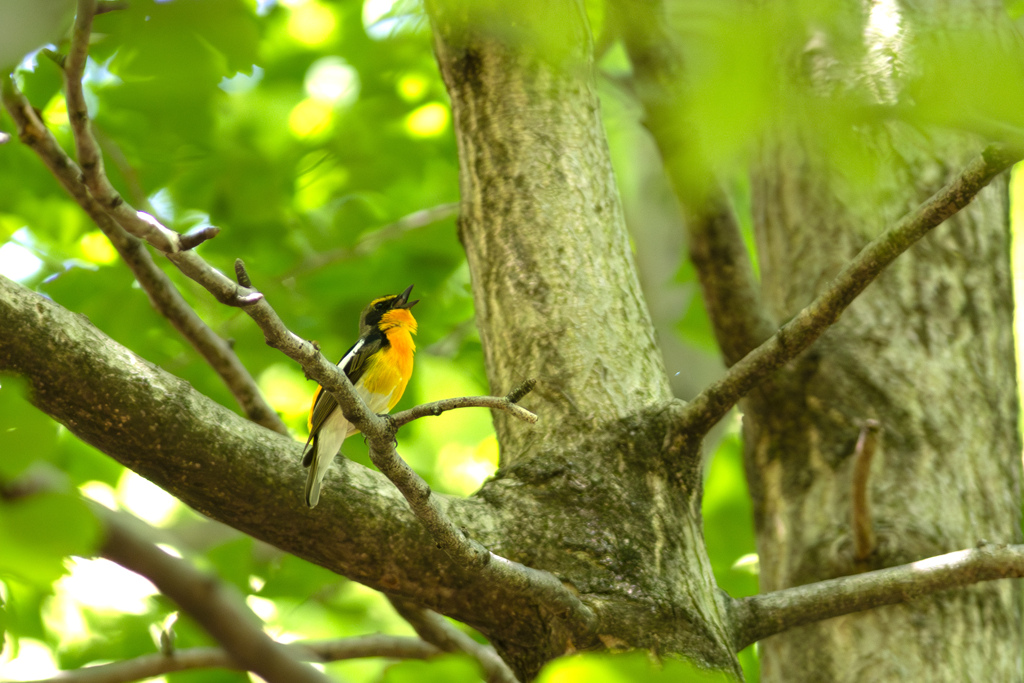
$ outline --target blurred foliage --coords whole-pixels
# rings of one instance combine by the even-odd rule
[[[359,311],[371,299],[415,283],[419,324],[417,372],[399,409],[422,401],[488,391],[466,266],[451,217],[399,230],[384,228],[410,213],[459,200],[457,157],[446,95],[432,55],[428,22],[416,0],[131,0],[128,9],[98,16],[86,76],[86,96],[112,181],[130,201],[182,231],[209,222],[223,231],[199,250],[216,267],[230,272],[234,258],[243,257],[255,282],[298,335],[317,340],[328,356],[339,357],[354,339]],[[965,16],[950,33],[940,21],[908,34],[905,17],[838,0],[709,4],[690,0],[674,4],[673,26],[685,48],[689,96],[679,124],[692,142],[694,185],[708,182],[708,168],[727,180],[751,249],[750,188],[742,176],[765,134],[795,134],[819,149],[816,157],[862,186],[875,181],[879,166],[874,147],[863,144],[863,130],[901,120],[920,126],[956,127],[1014,139],[1024,124],[1024,85],[1016,41],[993,41]],[[66,558],[90,554],[98,542],[96,523],[71,487],[104,504],[121,506],[162,528],[169,545],[242,591],[276,638],[326,638],[377,632],[412,634],[380,594],[210,523],[86,445],[29,405],[21,379],[0,378],[0,485],[36,475],[56,480],[61,492],[0,503],[0,678],[22,678],[101,660],[118,660],[156,651],[149,627],[163,623],[175,606],[106,562]],[[0,148],[0,271],[87,317],[108,335],[232,409],[238,409],[218,378],[158,314],[105,241],[27,147],[12,142]],[[754,537],[737,427],[733,423],[710,459],[703,505],[709,555],[719,584],[735,596],[757,592]],[[468,495],[495,469],[497,446],[486,411],[456,411],[403,430],[401,451],[437,490]],[[313,388],[300,371],[267,345],[246,315],[218,303],[160,259],[185,298],[218,333],[235,341],[235,349],[298,438],[305,437],[305,413]],[[627,149],[644,131],[623,47],[612,41],[599,59],[605,120],[623,194],[628,216],[635,214],[652,161]],[[550,664],[541,681],[718,680],[677,661],[652,663],[645,654],[573,656]],[[476,665],[463,657],[447,656],[427,663],[360,660],[327,665],[342,681],[478,680]],[[15,79],[65,147],[73,150],[57,65],[37,52],[20,63]],[[647,286],[684,288],[685,304],[670,322],[685,344],[712,353],[714,342],[692,267],[680,260],[664,273],[644,273]],[[516,35],[514,23],[485,3],[477,11],[495,35]],[[184,615],[174,627],[180,649],[211,641]],[[166,681],[247,680],[243,674],[214,671],[168,674]],[[64,25],[48,20],[20,35],[30,41],[57,40]],[[603,2],[585,3],[599,47],[607,36]],[[757,656],[752,647],[740,655],[749,680],[757,680]],[[527,38],[555,52],[564,48],[554,32]],[[0,3],[0,29],[17,25],[9,0]],[[369,467],[364,445],[354,438],[345,454]],[[654,210],[677,221],[673,199],[666,195]],[[0,131],[14,134],[10,119],[0,115]],[[547,3],[530,0],[530,9],[547,12]]]

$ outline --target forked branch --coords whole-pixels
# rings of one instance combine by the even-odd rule
[[[889,264],[930,231],[961,210],[994,178],[1022,157],[1016,150],[993,146],[986,149],[977,157],[953,180],[913,211],[868,244],[841,271],[818,297],[783,326],[770,338],[729,369],[723,378],[709,386],[681,411],[682,428],[694,435],[705,434],[744,396],[772,373],[808,347],[839,319],[842,313],[854,300]]]
[[[446,652],[465,653],[474,658],[484,671],[487,683],[518,683],[518,679],[491,646],[481,644],[451,624],[442,616],[430,610],[422,608],[410,601],[392,596],[387,596],[396,610],[414,629],[422,639]]]

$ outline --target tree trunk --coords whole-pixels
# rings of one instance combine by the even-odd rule
[[[915,560],[984,542],[1019,543],[1021,446],[1017,429],[1018,407],[1012,326],[1013,308],[1009,255],[1007,184],[1003,177],[981,192],[975,202],[896,261],[819,342],[745,401],[746,468],[754,503],[763,592]],[[754,180],[755,221],[766,302],[781,321],[794,315],[868,239],[937,189],[983,145],[967,136],[923,139],[894,126],[866,142],[885,150],[885,161],[870,187],[858,187],[812,143],[778,142],[768,146]],[[785,632],[761,642],[764,681],[967,680],[1021,680],[1021,596],[1018,582],[998,582],[839,618]],[[868,418],[880,421],[883,432],[869,482],[876,547],[864,563],[855,562],[851,534],[851,467],[859,430]]]
[[[534,3],[435,3],[431,10],[438,61],[451,98],[460,158],[462,200],[458,225],[473,277],[477,320],[492,390],[503,394],[524,377],[537,377],[542,424],[533,429],[496,412],[495,422],[501,449],[501,470],[479,495],[504,515],[499,535],[482,539],[493,551],[549,571],[575,587],[598,612],[604,644],[689,654],[704,664],[738,671],[701,533],[699,456],[695,444],[672,438],[675,408],[630,249],[594,85],[590,29],[579,3],[560,0]],[[521,652],[497,642],[523,673],[534,674],[538,654]],[[506,17],[517,16],[513,31]]]

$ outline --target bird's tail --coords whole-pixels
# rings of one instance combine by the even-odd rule
[[[326,468],[321,468],[319,461],[320,450],[317,437],[313,437],[310,450],[305,455],[303,459],[303,466],[308,468],[305,490],[305,497],[306,503],[309,508],[314,508],[317,504],[319,499],[322,480],[326,472]]]
[[[310,468],[307,477],[305,492],[305,497],[306,503],[309,508],[314,508],[317,504],[319,499],[322,480],[323,475],[317,476],[317,468]]]

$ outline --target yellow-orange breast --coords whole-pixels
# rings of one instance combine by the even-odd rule
[[[405,390],[413,369],[413,361],[415,346],[409,331],[405,326],[396,326],[384,331],[390,344],[369,359],[369,366],[363,376],[362,381],[363,388],[370,394],[391,395],[387,407],[388,412],[399,401]]]

